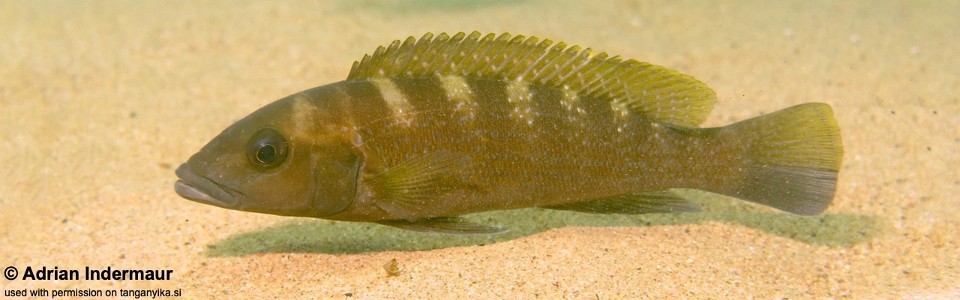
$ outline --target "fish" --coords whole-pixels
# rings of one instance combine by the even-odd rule
[[[694,77],[663,67],[532,36],[459,32],[454,35],[429,33],[382,46],[354,63],[346,80],[304,90],[268,104],[226,128],[176,169],[175,193],[192,201],[240,211],[344,221],[369,222],[415,231],[466,235],[503,233],[508,229],[463,219],[464,214],[534,207],[599,214],[681,213],[699,211],[699,204],[677,190],[694,189],[728,196],[798,215],[816,215],[827,209],[834,197],[843,151],[839,129],[830,104],[805,103],[723,126],[700,128],[717,101],[716,92]]]

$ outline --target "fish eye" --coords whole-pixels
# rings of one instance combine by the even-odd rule
[[[265,170],[273,168],[280,165],[285,159],[288,151],[287,144],[284,138],[277,130],[270,128],[264,128],[254,134],[248,143],[246,152],[248,160],[253,166],[260,170]]]

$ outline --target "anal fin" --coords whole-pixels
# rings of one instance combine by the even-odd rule
[[[474,223],[460,217],[436,217],[412,221],[402,220],[379,221],[379,224],[412,231],[438,233],[465,235],[476,235],[497,234],[506,232],[507,230],[503,228]]]
[[[548,209],[565,210],[589,213],[608,214],[634,214],[657,213],[696,212],[700,210],[697,204],[682,198],[675,194],[668,191],[646,192],[645,193],[621,195],[611,197],[543,207]]]

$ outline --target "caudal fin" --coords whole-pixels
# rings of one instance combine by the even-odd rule
[[[827,208],[833,199],[836,188],[837,176],[842,160],[842,144],[838,127],[830,106],[822,103],[807,103],[784,109],[773,113],[747,120],[731,125],[748,143],[747,157],[742,180],[738,186],[723,192],[729,195],[800,215],[812,215],[819,214]]]

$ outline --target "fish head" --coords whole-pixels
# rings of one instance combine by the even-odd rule
[[[312,217],[324,217],[346,210],[354,200],[356,194],[357,176],[361,163],[359,155],[339,130],[333,130],[338,134],[323,134],[315,131],[332,126],[308,126],[310,130],[305,129],[302,110],[297,116],[296,109],[300,109],[291,96],[268,105],[228,127],[175,170],[179,180],[174,184],[177,194],[189,200],[230,209],[289,216]],[[311,124],[321,124],[317,118],[310,118]]]

